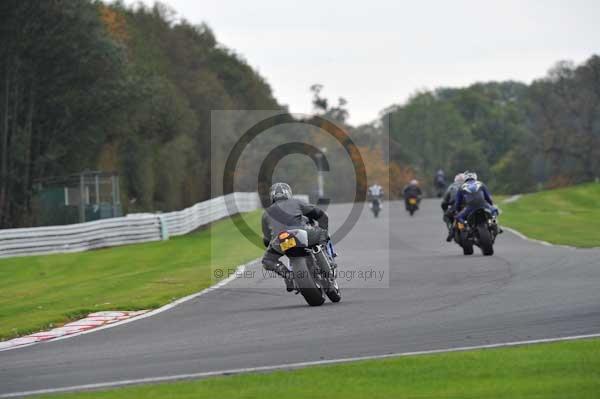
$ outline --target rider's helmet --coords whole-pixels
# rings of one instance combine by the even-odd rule
[[[477,181],[478,179],[478,177],[476,173],[474,172],[465,171],[464,174],[465,182],[472,180]]]
[[[409,184],[413,186],[417,186],[419,182],[417,181],[419,180],[413,179],[412,179]]]
[[[270,199],[272,203],[282,200],[292,199],[292,191],[290,186],[285,183],[279,182],[272,185],[270,191]]]
[[[465,182],[465,175],[464,173],[460,173],[456,175],[454,179],[454,182],[458,184],[461,184]]]

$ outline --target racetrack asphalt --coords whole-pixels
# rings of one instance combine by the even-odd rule
[[[151,317],[73,338],[30,346],[0,353],[0,394],[146,378],[372,355],[430,350],[577,335],[600,333],[600,250],[550,247],[527,241],[507,231],[497,239],[494,257],[483,257],[477,249],[474,256],[465,257],[457,245],[444,242],[445,230],[437,200],[426,200],[412,219],[398,202],[384,203],[382,214],[376,220],[366,208],[350,234],[337,244],[343,299],[339,304],[329,303],[317,308],[307,306],[300,295],[286,293],[281,280],[265,279],[258,265],[248,268],[249,274],[219,289]],[[334,227],[342,222],[349,205],[333,205],[328,211]]]

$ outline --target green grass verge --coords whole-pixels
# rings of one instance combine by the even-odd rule
[[[591,183],[572,187],[552,190],[526,195],[515,202],[507,204],[499,204],[503,212],[500,218],[501,224],[514,228],[529,237],[557,244],[569,245],[579,247],[600,247],[600,184]]]
[[[82,399],[100,399],[143,398],[147,399],[248,398],[311,398],[333,397],[346,399],[381,398],[517,398],[572,399],[598,398],[600,390],[600,340],[585,340],[500,349],[493,349],[420,356],[392,358],[384,360],[366,361],[330,366],[322,366],[290,371],[222,377],[193,381],[123,388],[104,391],[54,395],[47,398]]]
[[[230,218],[214,223],[211,228],[187,235],[172,238],[168,241],[125,246],[79,253],[2,259],[0,263],[0,339],[5,339],[52,327],[95,311],[108,310],[138,310],[155,308],[210,286],[214,281],[211,275],[211,265],[226,268],[234,267],[260,256],[261,250],[243,239]],[[260,211],[236,216],[243,217],[252,228],[259,232]]]

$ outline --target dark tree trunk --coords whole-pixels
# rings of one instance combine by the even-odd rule
[[[2,110],[2,132],[0,142],[0,194],[0,228],[5,226],[6,214],[8,210],[8,133],[9,123],[10,73],[9,63],[7,62],[5,66],[4,98]]]
[[[25,136],[24,177],[23,187],[25,191],[24,210],[29,221],[31,218],[32,181],[31,174],[33,160],[32,156],[33,122],[35,106],[35,78],[33,78],[30,85],[28,100],[28,110],[26,126],[24,130]]]

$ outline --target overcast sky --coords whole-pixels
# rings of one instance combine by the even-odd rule
[[[580,63],[594,53],[600,53],[600,1],[592,0],[508,0],[496,1],[454,0],[450,1],[318,0],[162,0],[192,23],[206,22],[214,31],[219,42],[236,51],[269,82],[277,99],[295,112],[311,112],[309,85],[319,82],[325,86],[324,94],[332,99],[342,96],[349,101],[350,122],[356,124],[374,120],[382,109],[392,104],[405,102],[410,95],[419,89],[443,86],[463,86],[478,81],[514,79],[528,82],[543,75],[558,60],[567,59]],[[130,4],[138,1],[125,0]],[[152,0],[143,1],[152,5]]]

